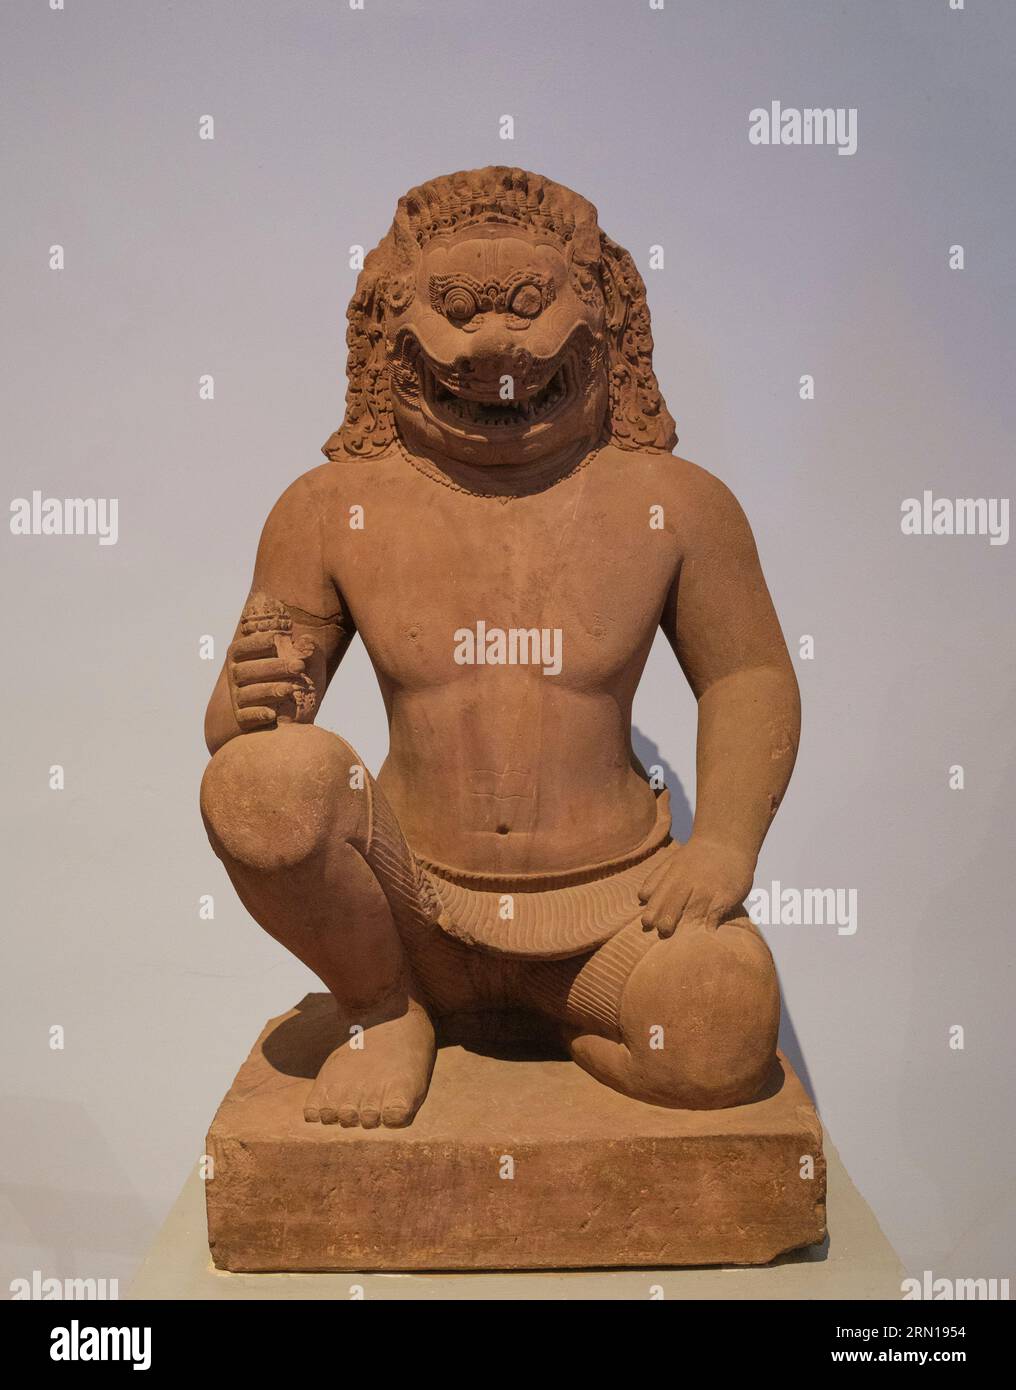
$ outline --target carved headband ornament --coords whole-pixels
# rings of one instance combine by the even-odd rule
[[[580,195],[542,176],[518,169],[497,166],[439,177],[411,190],[400,200],[392,226],[378,247],[367,256],[347,312],[348,381],[344,422],[321,450],[331,460],[378,456],[390,449],[396,438],[386,350],[385,315],[404,310],[412,303],[420,251],[432,238],[480,225],[501,224],[550,236],[569,262],[572,288],[588,304],[603,303],[610,379],[607,424],[612,442],[621,449],[670,451],[677,441],[673,419],[667,409],[652,369],[653,343],[645,287],[631,256],[599,229],[596,208]],[[521,289],[511,286],[481,286],[477,303],[500,304],[497,295],[516,291],[510,310],[521,319],[531,317],[535,299]],[[459,291],[450,305],[448,288],[440,309],[453,323],[465,318],[474,289],[455,276]],[[522,278],[541,293],[541,310],[547,303],[537,275]],[[429,287],[432,306],[436,308],[434,284]]]

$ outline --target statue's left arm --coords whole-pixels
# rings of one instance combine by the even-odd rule
[[[761,569],[751,529],[737,501],[721,482],[691,465],[681,502],[682,557],[660,621],[698,703],[696,812],[689,842],[662,856],[643,887],[644,923],[669,936],[679,925],[713,926],[738,911],[751,888],[758,852],[788,784],[796,756],[800,730],[800,702],[796,676]]]

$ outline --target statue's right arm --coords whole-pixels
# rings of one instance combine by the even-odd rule
[[[325,529],[326,498],[321,481],[314,476],[335,466],[327,465],[298,479],[282,496],[268,517],[260,540],[250,592],[207,709],[203,731],[210,754],[238,735],[274,726],[280,718],[312,723],[329,682],[355,634],[355,627],[326,564],[322,539]]]

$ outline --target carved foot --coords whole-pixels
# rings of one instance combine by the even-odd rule
[[[324,1062],[311,1089],[304,1111],[306,1121],[373,1128],[381,1124],[392,1128],[409,1125],[427,1094],[435,1053],[434,1031],[429,1017],[422,1007],[411,999],[404,1013],[392,1018],[390,1010],[376,1009],[361,1018],[341,1009],[342,1031],[355,1030]]]

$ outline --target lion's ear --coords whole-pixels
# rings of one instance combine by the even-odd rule
[[[332,462],[348,456],[369,457],[384,453],[394,441],[395,430],[385,349],[384,316],[386,274],[377,265],[377,251],[367,257],[347,312],[347,387],[345,416],[341,426],[322,447],[322,451]]]
[[[670,452],[677,441],[675,423],[664,402],[652,366],[653,341],[645,285],[629,253],[601,232],[600,267],[605,306],[608,349],[610,431],[613,442],[620,448],[632,451],[649,448]]]

